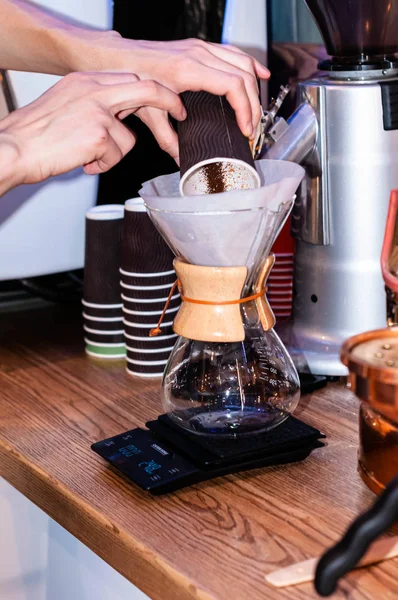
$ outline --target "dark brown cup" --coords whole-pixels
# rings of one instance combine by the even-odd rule
[[[126,353],[127,357],[133,360],[145,362],[146,361],[150,362],[157,361],[161,361],[168,360],[172,351],[173,350],[163,351],[164,352],[148,353],[146,354],[139,351],[134,351],[126,348]]]
[[[127,334],[134,337],[141,337],[151,339],[149,334],[152,328],[137,327],[130,325],[125,322],[124,325],[124,329]],[[160,335],[165,336],[174,334],[173,330],[172,325],[167,326],[161,326],[161,333]],[[154,327],[155,329],[156,325],[155,323]]]
[[[177,334],[173,334],[169,336],[166,336],[165,340],[163,336],[153,337],[149,337],[137,336],[143,339],[132,339],[129,333],[125,331],[125,341],[128,346],[135,349],[150,350],[158,349],[159,351],[164,350],[174,346],[178,338]]]
[[[138,314],[133,314],[124,310],[124,316],[125,320],[136,323],[143,324],[152,324],[158,321],[162,313],[163,312],[158,312],[153,315],[147,315],[142,312]],[[173,321],[177,314],[179,308],[166,311],[164,318],[164,322]]]
[[[122,330],[124,326],[123,323],[123,316],[116,321],[100,320],[96,320],[88,319],[83,315],[84,326],[91,330],[102,331],[117,331]]]
[[[130,375],[135,376],[141,376],[161,378],[163,375],[164,370],[167,363],[160,365],[138,365],[133,363],[127,362],[127,371]]]
[[[99,343],[104,345],[111,344],[123,344],[125,341],[124,334],[99,334],[85,331],[85,341],[88,343],[92,342]]]
[[[152,286],[142,287],[142,289],[136,289],[142,286],[129,286],[122,279],[120,283],[121,287],[121,293],[125,296],[132,298],[139,299],[157,299],[167,298],[172,286],[171,285],[155,286],[151,289]]]
[[[153,224],[146,211],[143,200],[140,197],[126,201],[125,206],[125,211],[122,242],[122,247],[121,268],[130,273],[163,273],[173,270],[173,266],[174,254],[166,243]]]
[[[121,244],[124,209],[123,205],[105,205],[95,207],[88,211],[86,215],[85,266],[83,299],[87,302],[102,305],[109,304],[120,304],[120,277],[119,273]]]
[[[172,285],[176,281],[177,277],[174,270],[168,274],[162,274],[160,273],[149,276],[141,276],[137,274],[128,273],[122,269],[120,271],[121,279],[125,284],[135,286],[140,286],[142,287],[149,286]]]
[[[110,309],[102,308],[96,308],[85,305],[83,307],[83,313],[89,317],[96,318],[113,318],[122,317],[123,313],[123,308],[121,304],[118,308],[108,308]]]
[[[260,179],[254,167],[254,162],[248,138],[243,135],[237,123],[235,113],[225,97],[216,96],[205,92],[184,92],[181,96],[187,110],[187,118],[183,121],[178,123],[178,131],[181,174],[180,191],[182,195],[218,193],[232,189],[253,188],[260,186]]]
[[[167,298],[158,301],[154,300],[153,302],[141,302],[133,300],[128,298],[128,296],[123,295],[123,306],[128,310],[132,311],[149,312],[161,312],[164,308]],[[171,300],[168,308],[171,309],[181,306],[181,299],[178,293]]]

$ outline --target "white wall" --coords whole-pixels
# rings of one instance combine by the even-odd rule
[[[0,478],[0,600],[144,600],[149,598],[85,546],[12,487],[5,480]]]
[[[85,214],[96,202],[97,196],[98,176],[93,177],[85,175],[80,168],[69,173],[34,185],[18,186],[3,196],[0,205],[0,256],[7,256],[7,260],[0,261],[0,280],[17,279],[66,271],[82,268],[84,261],[84,246]],[[84,24],[103,29],[111,28],[113,15],[113,0],[35,0],[35,3]],[[58,81],[58,77],[43,74],[8,71],[7,78],[16,108],[20,108],[35,99]],[[5,110],[0,107],[2,116]]]

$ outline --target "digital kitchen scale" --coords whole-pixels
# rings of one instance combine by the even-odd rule
[[[137,428],[93,444],[91,448],[130,480],[143,489],[155,495],[165,494],[190,485],[217,477],[252,469],[297,462],[306,459],[315,448],[325,446],[321,439],[325,437],[321,432],[291,416],[283,423],[276,428],[263,434],[224,440],[192,434],[182,430],[169,419],[167,415],[162,415],[155,421],[151,421],[146,424],[148,429]]]

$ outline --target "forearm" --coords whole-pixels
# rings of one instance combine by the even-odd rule
[[[85,64],[92,65],[95,70],[95,57],[96,37],[100,43],[104,36],[117,35],[113,32],[105,32],[76,27],[71,23],[57,18],[31,3],[23,0],[0,0],[0,68],[7,69],[39,72],[63,75],[76,70],[82,70]]]

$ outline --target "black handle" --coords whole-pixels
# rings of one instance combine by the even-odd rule
[[[383,493],[376,501],[370,510],[357,518],[351,525],[341,540],[324,554],[317,565],[315,579],[315,588],[320,596],[330,596],[335,590],[339,579],[357,565],[368,549],[371,543],[381,534],[393,525],[398,518],[398,476],[392,480]]]

